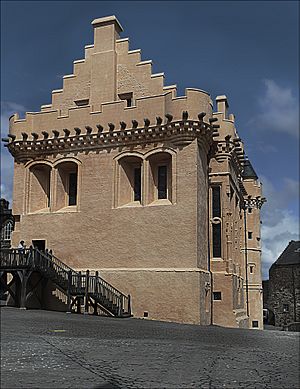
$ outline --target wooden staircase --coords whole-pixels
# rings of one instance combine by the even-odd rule
[[[31,248],[22,250],[14,249],[0,249],[0,267],[1,285],[5,288],[5,283],[2,276],[8,273],[17,272],[19,275],[21,291],[20,292],[20,306],[26,306],[26,292],[27,282],[32,272],[36,272],[40,273],[42,277],[53,282],[57,288],[67,295],[67,311],[80,313],[82,304],[84,301],[84,312],[88,313],[92,310],[95,315],[99,310],[109,316],[118,317],[131,317],[131,302],[130,295],[126,296],[99,276],[98,272],[92,273],[88,270],[84,272],[77,272],[71,268],[47,250],[43,251],[31,247]],[[6,284],[6,290],[11,293],[11,290]]]

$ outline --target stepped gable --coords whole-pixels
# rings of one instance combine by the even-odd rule
[[[189,120],[199,120],[198,115],[201,111],[206,113],[205,121],[209,124],[209,120],[212,116],[212,102],[208,93],[202,90],[193,88],[187,88],[184,96],[176,96],[176,85],[164,86],[164,73],[152,74],[152,61],[141,59],[141,50],[129,50],[129,38],[120,38],[122,27],[115,16],[111,16],[94,20],[92,24],[94,31],[94,43],[85,47],[85,58],[73,62],[73,73],[63,77],[63,87],[52,91],[52,104],[42,105],[40,112],[27,112],[24,119],[20,119],[17,113],[10,118],[10,136],[17,140],[23,140],[22,133],[26,133],[28,140],[36,140],[42,138],[44,131],[48,133],[47,138],[59,137],[66,128],[70,135],[78,135],[74,129],[81,129],[90,128],[90,134],[96,134],[100,125],[104,132],[113,131],[108,125],[114,117],[114,130],[119,130],[119,123],[125,123],[129,129],[133,120],[139,123],[138,127],[144,127],[145,117],[151,126],[155,125],[157,116],[163,118],[168,114],[174,121],[182,120],[182,113],[188,111]]]

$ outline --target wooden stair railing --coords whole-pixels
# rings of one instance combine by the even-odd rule
[[[88,270],[85,272],[78,272],[72,269],[58,258],[49,250],[42,251],[35,248],[29,248],[22,251],[15,249],[0,249],[0,270],[6,270],[29,269],[35,271],[39,271],[44,277],[49,279],[57,285],[68,297],[68,308],[70,311],[72,298],[85,298],[85,311],[88,312],[89,300],[93,300],[93,305],[99,304],[100,308],[110,316],[121,317],[127,317],[131,316],[131,302],[130,295],[127,296],[100,277],[98,273],[92,274]]]

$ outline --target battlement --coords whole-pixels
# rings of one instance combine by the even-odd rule
[[[164,118],[166,114],[171,115],[174,120],[181,120],[183,111],[188,111],[189,118],[192,120],[198,120],[198,114],[205,111],[207,122],[212,115],[212,103],[209,95],[204,91],[188,88],[187,87],[185,96],[175,97],[176,86],[172,86],[169,90],[164,91],[160,95],[136,98],[135,105],[127,106],[126,100],[121,100],[113,102],[105,102],[100,105],[98,110],[93,111],[90,105],[77,106],[69,108],[64,115],[60,110],[51,108],[47,105],[42,107],[41,112],[27,112],[24,119],[20,119],[18,114],[12,115],[9,121],[10,127],[10,134],[15,136],[18,139],[22,139],[22,132],[33,132],[41,136],[43,131],[47,131],[50,129],[61,131],[66,128],[74,127],[83,128],[89,126],[95,128],[98,124],[104,128],[108,128],[108,123],[112,122],[116,123],[116,128],[120,122],[131,123],[133,119],[142,124],[147,117],[151,125],[155,124],[157,115]]]

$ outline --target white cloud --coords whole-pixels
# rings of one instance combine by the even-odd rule
[[[13,158],[9,153],[7,149],[1,141],[1,197],[3,197],[9,201],[11,206],[12,196],[13,174]],[[1,137],[7,137],[9,130],[9,118],[13,113],[17,112],[22,116],[26,110],[24,106],[13,102],[1,102]]]
[[[262,177],[263,187],[263,192],[267,199],[267,203],[263,206],[262,213],[262,219],[263,221],[261,233],[262,239],[262,257],[263,277],[264,279],[268,278],[268,269],[276,260],[291,240],[299,240],[299,216],[291,211],[292,206],[294,202],[298,201],[299,197],[299,182],[290,178],[284,178],[283,183],[283,189],[275,188],[271,182],[266,177]]]
[[[259,111],[249,123],[251,125],[262,130],[275,131],[285,133],[295,137],[299,137],[299,103],[297,97],[292,92],[292,88],[286,88],[279,86],[274,80],[265,79],[263,82],[265,87],[263,96],[258,101]]]

